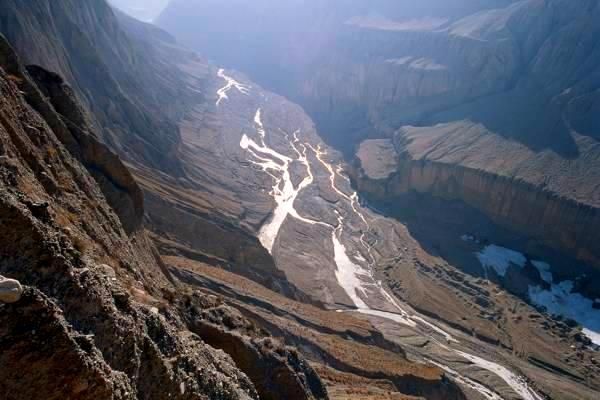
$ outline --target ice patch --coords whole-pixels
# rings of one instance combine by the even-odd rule
[[[324,224],[300,216],[294,206],[295,201],[301,191],[310,185],[314,179],[308,159],[306,146],[298,139],[298,132],[294,132],[290,145],[298,156],[297,160],[307,167],[307,175],[296,189],[293,185],[289,169],[291,164],[294,160],[268,147],[265,142],[266,132],[263,125],[261,115],[261,109],[257,109],[254,120],[261,143],[257,143],[244,134],[240,141],[240,147],[250,153],[256,160],[249,160],[273,178],[273,185],[270,193],[277,204],[269,221],[261,227],[258,237],[265,248],[272,254],[275,241],[284,222],[288,215],[308,224]]]
[[[546,282],[550,284],[552,284],[553,280],[553,276],[551,272],[551,268],[549,264],[542,261],[536,261],[535,259],[532,263],[536,269],[537,269],[540,274],[542,279]]]
[[[456,371],[449,367],[445,365],[429,359],[426,361],[444,370],[447,374],[451,376],[453,380],[462,385],[470,388],[478,392],[483,395],[486,399],[491,400],[504,400],[502,397],[485,386],[469,378],[462,375]]]
[[[370,309],[359,309],[356,311],[362,314],[369,315],[386,319],[405,325],[413,327],[416,327],[416,323],[402,314],[399,314]]]
[[[338,217],[338,228],[332,231],[332,237],[334,248],[334,260],[337,267],[335,272],[336,278],[339,284],[350,298],[356,307],[363,312],[370,311],[367,305],[359,295],[359,292],[364,294],[363,282],[358,277],[364,272],[361,267],[350,260],[346,252],[346,249],[338,237],[338,232],[341,237],[343,220],[340,215]]]
[[[513,264],[522,268],[524,267],[527,261],[526,257],[522,253],[502,247],[494,245],[488,245],[480,252],[476,253],[479,260],[485,269],[492,268],[500,276],[504,277],[510,265]]]
[[[217,97],[216,106],[219,106],[223,100],[229,99],[228,93],[231,89],[235,89],[244,95],[248,95],[249,91],[252,88],[248,85],[242,84],[226,74],[224,69],[219,69],[217,75],[226,81],[226,85],[221,88],[217,91]]]
[[[528,291],[531,304],[545,307],[549,314],[559,315],[576,321],[584,327],[582,331],[595,345],[600,345],[600,310],[594,309],[592,300],[578,293],[573,292],[574,285],[573,281],[565,281],[555,284],[550,264],[537,260],[532,260],[531,264],[538,270],[543,281],[551,285],[549,290],[543,288],[539,285],[530,286]],[[527,259],[523,254],[516,251],[495,245],[485,246],[482,251],[476,254],[479,260],[486,270],[490,268],[494,269],[499,276],[505,276],[507,269],[511,264],[522,268],[527,264]],[[577,279],[584,279],[583,275]],[[468,238],[467,234],[462,236]]]
[[[506,368],[500,365],[471,354],[456,350],[456,353],[470,361],[474,364],[495,374],[502,378],[516,393],[520,395],[523,400],[542,400],[544,399],[531,389],[523,378],[513,373]]]

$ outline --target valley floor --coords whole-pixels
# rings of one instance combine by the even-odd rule
[[[317,364],[334,365],[337,372],[328,374],[334,394],[348,378],[344,374],[353,374],[352,382],[379,377],[404,376],[407,368],[418,368],[421,374],[430,368],[413,362],[429,363],[438,374],[443,373],[462,388],[470,399],[543,399],[543,394],[562,399],[593,399],[598,385],[596,367],[589,363],[593,353],[580,345],[568,334],[556,335],[564,326],[557,326],[544,315],[490,282],[465,274],[439,257],[425,250],[404,225],[363,205],[345,173],[341,156],[323,143],[310,120],[301,108],[276,95],[264,91],[229,72],[218,70],[215,105],[198,107],[182,124],[184,143],[198,170],[190,172],[192,188],[184,200],[219,209],[224,219],[240,219],[244,227],[255,234],[275,260],[275,265],[299,291],[330,312],[264,294],[264,289],[219,270],[180,259],[169,259],[181,280],[244,299],[235,305],[310,355]],[[342,327],[349,322],[364,321],[381,334],[381,339],[348,339]],[[394,352],[405,352],[412,364],[399,367],[392,361]],[[374,391],[363,395],[386,399],[385,386],[373,383]],[[318,322],[294,313],[308,308],[320,316]],[[381,362],[390,358],[389,371],[380,372]],[[257,261],[250,254],[242,257],[249,266]],[[264,310],[283,302],[284,311]],[[208,264],[226,266],[225,260],[213,260]],[[575,357],[566,361],[561,355],[571,353]],[[178,242],[194,241],[191,235]],[[381,350],[387,355],[372,359]],[[589,361],[576,366],[576,359]],[[356,349],[366,345],[363,354]]]

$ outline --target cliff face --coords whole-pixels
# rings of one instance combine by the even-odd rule
[[[141,37],[129,35],[122,27],[109,5],[104,1],[56,1],[37,0],[25,2],[5,1],[0,11],[0,30],[23,57],[25,63],[39,65],[64,77],[91,112],[100,139],[107,143],[128,161],[138,161],[174,173],[181,173],[181,167],[174,156],[179,142],[179,135],[176,123],[179,109],[187,98],[193,94],[177,91],[187,87],[181,75],[176,73],[176,69],[160,61],[160,52],[169,48],[168,39],[157,35],[145,39],[155,41],[151,47]],[[175,50],[171,50],[173,60],[183,56]]]
[[[246,399],[259,398],[255,387],[270,383],[260,381],[262,374],[249,379],[225,352],[254,351],[245,332],[238,332],[238,346],[224,344],[219,352],[202,341],[203,332],[193,333],[196,320],[186,307],[188,295],[185,288],[179,288],[156,253],[140,223],[142,214],[141,191],[117,156],[97,141],[69,87],[56,75],[38,67],[24,68],[4,38],[0,36],[0,234],[0,276],[20,281],[25,289],[8,303],[0,303],[0,388],[6,399],[57,399],[64,398],[165,399]],[[256,364],[256,370],[277,368],[291,379],[315,373],[301,358],[299,367],[293,367],[280,358],[275,358],[267,365]],[[296,399],[327,398],[322,392],[311,393],[311,387],[299,385],[292,390]],[[212,329],[225,334],[225,325],[216,321]],[[212,307],[200,301],[194,308],[195,312]],[[235,315],[231,308],[221,307],[222,316]],[[280,398],[286,398],[286,388],[279,388]]]
[[[60,121],[43,101],[37,100],[43,114],[48,121],[52,121],[53,127],[59,134],[59,141],[73,154],[77,154],[79,159],[87,168],[100,186],[108,202],[118,215],[123,226],[129,234],[141,228],[143,213],[143,195],[130,172],[116,155],[93,136],[87,115],[77,101],[72,90],[59,75],[49,72],[38,66],[29,66],[28,72],[46,99],[58,114]]]
[[[130,291],[135,291],[158,303],[159,292],[168,282],[152,253],[143,232],[138,230],[128,237],[97,183],[83,163],[85,153],[74,148],[77,142],[85,142],[86,126],[78,126],[79,131],[69,130],[65,119],[59,115],[17,61],[16,57],[2,37],[0,84],[2,95],[1,114],[2,150],[2,199],[1,204],[2,250],[1,274],[18,280],[27,287],[22,300],[11,305],[0,305],[2,328],[0,332],[1,362],[3,366],[0,380],[3,393],[12,399],[77,397],[82,398],[110,397],[115,398],[160,398],[170,392],[182,396],[179,385],[196,372],[184,363],[214,370],[220,362],[227,371],[221,380],[230,390],[230,398],[250,398],[253,393],[251,384],[225,357],[216,362],[213,351],[193,340],[182,340],[175,335],[181,328],[150,312],[150,305],[135,302]],[[217,389],[206,382],[205,386],[188,387],[190,398]],[[180,365],[169,365],[166,357],[182,356]],[[69,150],[62,142],[66,138],[74,140]],[[152,329],[163,333],[160,338],[152,335]],[[100,182],[108,182],[110,175],[104,174]],[[25,375],[13,375],[19,370],[31,372]],[[65,374],[56,374],[66,368]]]
[[[388,148],[393,149],[395,165],[393,169],[387,168],[386,173],[377,174],[377,167],[370,165],[371,171],[365,170],[364,165],[369,165],[367,160],[375,156],[373,150],[362,153],[357,162],[357,168],[354,173],[355,182],[362,192],[379,200],[390,201],[413,191],[430,195],[448,200],[459,200],[482,212],[498,224],[539,241],[551,248],[559,249],[574,256],[581,261],[595,265],[600,265],[600,255],[597,244],[600,237],[596,228],[600,222],[600,209],[591,205],[583,204],[527,182],[516,177],[502,176],[479,169],[475,169],[425,158],[415,159],[405,151],[397,155],[392,143],[388,141]],[[383,161],[375,161],[376,165]]]

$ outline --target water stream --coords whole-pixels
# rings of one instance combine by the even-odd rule
[[[254,123],[258,137],[258,142],[243,133],[239,146],[251,155],[249,162],[258,167],[272,178],[273,184],[270,193],[276,203],[271,218],[260,229],[258,236],[264,247],[271,253],[282,225],[288,216],[311,225],[319,224],[331,228],[335,263],[337,267],[335,273],[337,281],[356,307],[356,312],[390,320],[414,328],[424,326],[443,337],[447,344],[459,342],[452,335],[413,312],[407,312],[391,294],[373,276],[372,267],[375,263],[374,246],[368,243],[367,235],[371,229],[368,218],[362,210],[356,192],[349,195],[338,188],[336,178],[347,179],[341,172],[341,167],[334,168],[325,158],[327,154],[319,145],[315,148],[312,144],[300,142],[298,130],[291,135],[282,132],[296,156],[295,160],[269,147],[266,142],[266,131],[263,124],[261,107],[254,115]],[[302,217],[293,206],[300,193],[314,182],[313,168],[307,153],[308,149],[312,150],[320,164],[328,171],[331,188],[341,199],[347,202],[354,214],[364,225],[359,241],[368,259],[359,254],[353,256],[356,260],[365,262],[366,268],[353,260],[342,240],[346,223],[344,216],[336,209],[337,226]],[[525,400],[543,400],[527,384],[523,378],[513,373],[503,366],[465,352],[451,348],[428,334],[423,334],[445,349],[451,351],[474,364],[497,375]],[[474,389],[490,400],[498,400],[503,398],[489,388],[438,362],[433,362],[459,383]],[[228,99],[227,92],[233,88],[247,95],[249,86],[241,84],[226,75],[222,69],[219,74],[228,84],[219,91],[217,105],[224,99]],[[374,289],[398,312],[391,312],[374,309],[367,304],[369,289]],[[291,177],[290,168],[293,161],[299,162],[306,167],[307,174],[298,186],[294,187]]]
[[[228,99],[228,92],[232,89],[236,89],[241,93],[247,95],[251,87],[248,85],[242,84],[226,74],[224,69],[219,69],[217,75],[226,81],[226,85],[219,89],[217,93],[218,98],[216,102],[216,106],[220,105],[222,101]]]

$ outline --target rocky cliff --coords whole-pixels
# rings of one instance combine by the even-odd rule
[[[38,67],[24,68],[4,37],[0,36],[0,240],[2,296],[0,306],[0,389],[7,399],[111,398],[118,399],[162,399],[166,397],[184,399],[258,399],[257,387],[269,389],[272,382],[259,373],[248,377],[226,353],[255,352],[245,331],[239,331],[232,342],[220,344],[218,351],[201,340],[212,336],[196,329],[198,321],[186,306],[186,290],[179,288],[156,253],[140,223],[143,212],[139,188],[117,156],[97,140],[70,88],[56,75]],[[299,381],[293,389],[279,386],[273,398],[317,399],[326,397],[314,372],[300,357],[293,366],[283,358],[272,358],[268,364],[254,363],[254,371],[277,369],[287,379]],[[226,328],[221,319],[212,323],[213,334],[230,334],[235,327]],[[197,303],[194,313],[212,307],[207,303]],[[223,317],[236,314],[224,306],[219,310]],[[305,383],[304,376],[311,376],[310,387]]]
[[[161,61],[160,54],[172,45],[161,35],[143,37],[129,35],[119,22],[110,6],[104,1],[87,0],[81,1],[55,1],[37,0],[24,2],[11,0],[3,3],[0,9],[0,30],[23,57],[25,63],[39,65],[64,77],[90,111],[100,139],[107,143],[123,157],[129,161],[137,161],[175,173],[181,173],[181,168],[175,156],[179,139],[176,118],[182,103],[193,93],[177,91],[187,86],[174,67]],[[171,54],[174,60],[183,56],[172,49]],[[154,45],[147,45],[151,39]]]
[[[600,255],[597,245],[599,238],[596,227],[600,221],[600,209],[595,201],[576,201],[572,197],[579,194],[587,199],[596,200],[597,192],[583,193],[589,185],[576,186],[578,181],[596,182],[598,178],[593,176],[597,171],[591,158],[587,158],[586,163],[592,168],[586,172],[584,164],[567,166],[571,169],[561,172],[572,177],[557,190],[551,190],[558,183],[546,174],[552,174],[551,168],[560,168],[560,164],[554,160],[519,160],[523,155],[523,150],[515,147],[502,150],[501,144],[491,147],[487,144],[481,148],[477,145],[477,139],[472,139],[468,152],[475,152],[471,158],[452,146],[445,148],[443,141],[450,140],[448,130],[433,140],[434,134],[416,128],[404,130],[396,135],[394,141],[384,140],[367,140],[360,145],[353,176],[358,188],[372,199],[389,202],[413,192],[421,193],[448,200],[459,200],[480,211],[496,223],[530,238],[528,244],[524,243],[524,248],[533,251],[541,243],[550,248],[559,249],[583,262],[596,266],[600,265]],[[502,160],[502,164],[520,165],[529,168],[539,163],[539,174],[528,174],[517,169],[498,174],[502,167],[493,162],[507,154],[512,154],[509,162]],[[451,128],[462,135],[474,129],[464,126]],[[460,158],[461,162],[455,163],[447,161],[446,156]],[[564,196],[557,193],[564,193],[569,185],[573,185],[573,191]],[[539,182],[532,182],[531,177],[539,177]],[[581,176],[574,176],[578,171],[582,171]]]

